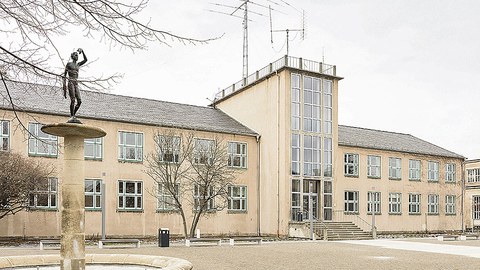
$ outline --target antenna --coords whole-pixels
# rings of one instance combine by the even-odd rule
[[[288,29],[273,30],[272,24],[272,17],[271,12],[269,13],[270,17],[270,23],[271,41],[272,45],[273,43],[273,33],[276,32],[285,32],[286,34],[286,54],[288,57],[289,53],[289,40],[290,42],[289,33],[292,32],[301,32],[301,40],[305,40],[305,12],[306,11],[302,10],[302,29]],[[297,9],[286,2],[282,1],[284,3],[290,6],[296,10],[298,11],[298,9]],[[268,7],[271,8],[271,6]]]
[[[242,78],[247,78],[248,74],[248,22],[253,21],[248,18],[249,13],[263,17],[268,17],[260,12],[251,11],[248,7],[250,4],[258,7],[265,8],[269,9],[269,12],[274,11],[281,13],[284,13],[265,5],[255,2],[251,0],[239,0],[243,3],[237,6],[232,6],[223,4],[215,3],[209,3],[212,5],[216,6],[220,8],[226,8],[234,11],[230,12],[226,12],[214,10],[206,10],[210,12],[218,13],[234,17],[244,19],[242,20],[243,32],[243,57]],[[238,10],[243,10],[243,17],[236,14]],[[281,6],[280,4],[272,0],[266,0],[266,1],[274,3],[277,5]]]

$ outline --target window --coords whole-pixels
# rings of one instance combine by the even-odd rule
[[[439,195],[433,194],[429,194],[428,197],[428,214],[438,214],[439,212],[438,206],[439,204]]]
[[[247,168],[247,144],[245,143],[233,142],[229,142],[228,145],[228,156],[229,154],[228,162],[228,166],[234,167],[237,168]]]
[[[58,192],[57,185],[57,178],[47,178],[42,181],[36,189],[29,194],[29,207],[35,209],[57,209],[57,196]]]
[[[439,169],[439,164],[438,162],[430,161],[428,163],[428,181],[438,181]]]
[[[399,180],[401,179],[401,159],[399,158],[394,158],[390,157],[389,160],[389,177],[390,179]]]
[[[9,129],[9,121],[4,120],[0,120],[0,151],[7,151],[10,149],[9,142],[9,138],[10,134]]]
[[[468,181],[470,183],[476,182],[480,182],[480,169],[478,168],[476,169],[467,169]]]
[[[305,76],[303,81],[304,95],[303,126],[303,130],[307,132],[320,132],[321,128],[320,123],[320,80],[316,78]]]
[[[160,136],[156,136],[157,144],[157,146],[161,149],[158,149],[159,153],[159,158],[161,162],[167,162],[178,163],[179,161],[181,143],[181,139],[180,137],[172,136],[164,136],[158,135]]]
[[[125,210],[142,210],[142,181],[132,181],[118,180],[118,209]]]
[[[87,159],[101,160],[102,159],[103,151],[103,138],[94,138],[90,139],[84,139],[84,158]]]
[[[324,138],[324,157],[323,161],[324,165],[324,176],[327,177],[332,177],[333,175],[333,169],[332,165],[333,161],[332,142],[332,138],[326,138],[328,137]]]
[[[328,181],[326,180],[322,183],[324,183],[324,188],[323,192],[324,196],[323,206],[324,214],[324,221],[332,220],[333,218],[333,185],[332,181]]]
[[[445,166],[445,182],[455,183],[456,179],[456,165],[453,163],[447,163]]]
[[[300,130],[300,101],[301,103],[300,96],[300,75],[296,74],[292,74],[291,79],[291,85],[292,89],[291,96],[291,126],[292,130]]]
[[[119,154],[118,159],[122,161],[143,161],[143,133],[128,132],[118,131],[119,139]]]
[[[215,142],[216,141],[204,139],[195,139],[194,153],[195,157],[195,163],[198,164],[210,164],[213,162],[212,157],[212,153]]]
[[[358,176],[358,165],[359,159],[358,154],[345,154],[344,157],[344,172],[345,176]]]
[[[401,193],[389,193],[389,213],[392,214],[401,214]]]
[[[381,178],[381,158],[378,156],[369,156],[371,155],[367,156],[367,176],[371,178]]]
[[[303,174],[306,176],[320,176],[321,170],[321,138],[317,136],[304,135],[304,169]]]
[[[199,211],[201,207],[204,207],[204,210],[207,211],[215,210],[214,207],[214,198],[210,197],[214,195],[214,190],[212,186],[207,187],[209,188],[203,187],[198,186],[200,185],[194,185],[194,209],[195,211]]]
[[[445,200],[445,213],[448,215],[455,215],[456,213],[456,205],[455,201],[456,197],[455,195],[446,195]]]
[[[246,211],[247,209],[247,187],[245,186],[229,186],[228,189],[229,198],[228,199],[228,210],[235,211]]]
[[[333,103],[332,92],[332,88],[333,82],[329,80],[325,80],[323,81],[324,101],[324,133],[327,134],[332,134],[332,111]]]
[[[421,194],[416,194],[410,193],[409,196],[409,214],[420,214],[421,212]]]
[[[475,220],[480,220],[480,196],[472,196],[472,218]]]
[[[42,124],[38,123],[29,123],[29,142],[28,149],[29,155],[40,156],[53,157],[57,157],[58,152],[57,147],[58,142],[57,140],[57,136],[50,135],[45,133],[41,130]]]
[[[298,134],[292,134],[292,140],[291,142],[292,146],[291,167],[292,175],[300,175],[300,135]]]
[[[172,185],[169,186],[174,189],[172,191],[168,190],[168,186],[164,184],[159,183],[158,185],[157,196],[157,210],[160,211],[174,211],[178,210],[178,205],[174,198],[174,193],[177,198],[179,197],[179,186],[178,184]]]
[[[358,214],[359,212],[359,206],[358,208],[359,202],[359,192],[357,191],[345,191],[344,206],[344,212],[347,214]]]
[[[101,180],[93,179],[86,179],[85,182],[85,208],[88,210],[97,210],[101,209],[101,198],[102,194],[101,185],[102,181]]]
[[[367,213],[372,214],[372,204],[375,211],[375,214],[381,214],[381,193],[379,192],[368,192],[367,195]]]
[[[296,179],[292,179],[291,197],[292,195],[291,202],[291,208],[292,220],[295,221],[302,221],[301,199],[301,193],[300,180]]]
[[[415,181],[419,181],[421,176],[421,161],[419,160],[409,160],[409,180]]]

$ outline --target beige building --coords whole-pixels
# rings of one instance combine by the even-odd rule
[[[465,163],[466,174],[465,197],[465,225],[467,229],[473,229],[477,231],[480,230],[480,159],[476,159],[474,160],[467,160]]]
[[[304,236],[310,216],[320,228],[339,221],[348,221],[365,230],[370,230],[373,222],[380,232],[403,231],[414,232],[456,230],[462,230],[462,167],[463,157],[410,135],[338,125],[338,100],[339,82],[342,78],[337,76],[335,66],[293,57],[283,57],[246,78],[219,92],[212,107],[202,107],[86,91],[82,92],[83,103],[78,115],[86,124],[101,127],[108,133],[102,140],[85,141],[86,193],[86,234],[101,234],[101,198],[105,196],[106,234],[112,236],[153,236],[161,226],[170,228],[172,234],[182,234],[181,217],[175,212],[169,211],[162,202],[165,198],[145,172],[144,156],[155,149],[154,138],[155,132],[174,131],[182,135],[193,131],[197,140],[211,140],[219,135],[232,146],[229,154],[244,161],[234,165],[239,172],[236,180],[237,192],[230,197],[232,208],[212,212],[200,222],[199,228],[202,233],[220,235],[247,235]],[[57,176],[51,179],[49,189],[32,193],[28,210],[0,220],[0,236],[58,236],[60,231],[59,208],[62,168],[62,140],[39,132],[41,124],[66,121],[68,103],[62,104],[59,89],[42,86],[11,83],[11,94],[23,111],[19,113],[21,120],[37,138],[33,138],[22,132],[7,100],[0,100],[0,133],[4,150],[17,152],[54,164],[57,169]],[[40,96],[26,95],[34,86]],[[97,188],[103,182],[106,187],[104,192]]]

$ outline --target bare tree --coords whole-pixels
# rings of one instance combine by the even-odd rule
[[[45,180],[53,173],[53,169],[45,164],[27,158],[15,153],[0,151],[0,219],[8,215],[14,214],[24,209],[28,206],[29,198],[29,194],[34,190],[41,189],[46,182]]]
[[[125,1],[109,0],[97,0],[93,1],[79,0],[1,0],[0,5],[0,80],[6,90],[6,94],[0,93],[0,97],[9,102],[13,111],[22,110],[21,106],[16,105],[11,95],[9,86],[6,81],[16,81],[55,86],[59,87],[64,78],[63,68],[66,64],[57,47],[55,39],[65,35],[71,31],[77,29],[82,30],[85,36],[106,43],[111,47],[117,47],[129,49],[133,51],[147,48],[148,43],[155,42],[169,46],[171,42],[179,42],[183,44],[202,44],[214,39],[196,39],[178,35],[166,30],[161,30],[151,26],[148,22],[141,22],[136,18],[147,5],[148,0]],[[115,74],[104,77],[90,77],[78,81],[84,89],[95,90],[106,90],[116,83],[120,75]],[[56,69],[51,67],[52,56],[61,61]]]
[[[156,134],[156,150],[147,157],[147,174],[155,181],[160,192],[154,194],[161,197],[162,207],[179,213],[182,218],[185,237],[193,237],[197,227],[202,217],[223,209],[227,206],[228,192],[228,187],[234,184],[236,171],[228,166],[228,158],[227,147],[222,138],[216,137],[212,140],[194,138],[193,132],[186,135],[176,135],[170,132]],[[190,229],[186,226],[190,218]]]

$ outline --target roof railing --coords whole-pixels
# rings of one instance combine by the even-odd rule
[[[284,67],[289,67],[302,70],[319,73],[325,75],[336,76],[336,66],[310,60],[285,55],[285,56],[273,62],[259,70],[251,74],[247,77],[243,79],[216,93],[215,97],[215,101],[222,99],[245,87],[254,83],[259,80],[264,78],[277,71]]]

